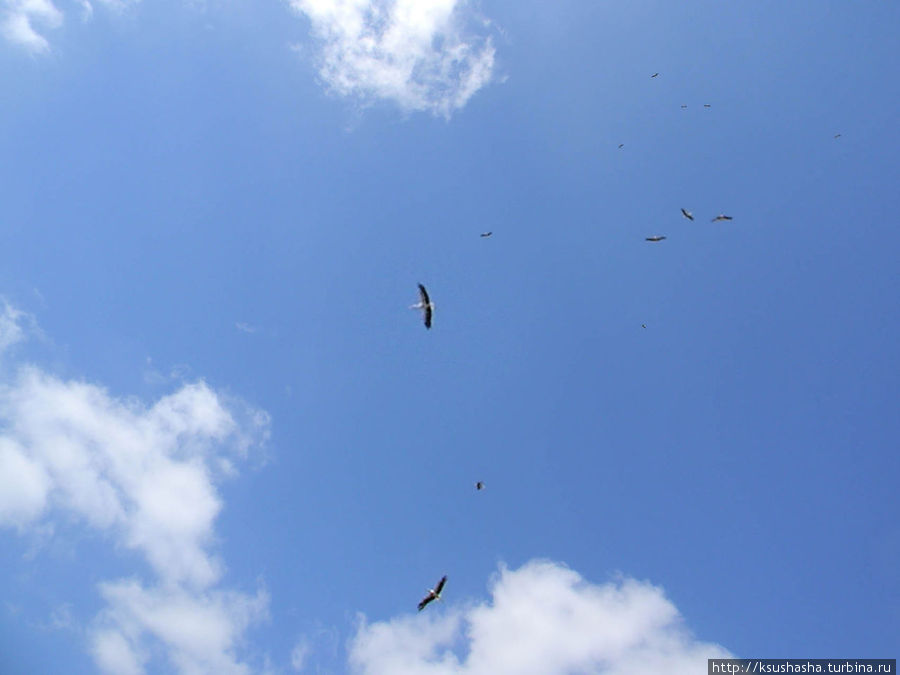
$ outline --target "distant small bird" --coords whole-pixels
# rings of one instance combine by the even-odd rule
[[[711,108],[711,105],[709,104],[704,104],[704,108]]]
[[[488,231],[480,234],[480,237],[483,238],[487,238],[492,236],[492,231]]]
[[[418,285],[420,297],[420,302],[410,306],[410,309],[421,309],[423,312],[423,318],[426,329],[430,329],[432,322],[432,316],[434,308],[434,304],[430,300],[429,296],[424,286],[420,282]]]
[[[666,239],[666,236],[656,235],[653,236],[645,237],[646,241],[653,242],[658,242]]]
[[[618,149],[622,149],[624,147],[624,143],[622,143],[618,145]]]
[[[692,221],[694,220],[694,218],[691,212],[683,208],[681,208],[681,212],[684,217]]]
[[[681,106],[682,109],[686,109],[687,107],[687,105],[683,104]]]
[[[477,481],[475,484],[476,490],[480,490],[479,491],[484,489],[485,485],[482,481]]]
[[[426,596],[418,603],[418,611],[422,611],[430,602],[440,598],[441,593],[447,579],[447,575],[444,575],[433,589],[429,589]]]
[[[657,72],[652,75],[651,74],[651,78],[655,78],[658,77],[659,73]]]
[[[724,221],[729,221],[734,219],[730,216],[723,214],[719,214],[719,215],[712,219],[711,222]]]
[[[642,328],[646,329],[647,328],[646,324],[642,324],[644,323],[641,324]]]
[[[834,137],[835,139],[840,138],[842,134],[838,133],[839,134],[835,134]]]

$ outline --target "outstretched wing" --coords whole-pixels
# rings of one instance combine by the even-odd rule
[[[430,304],[426,304],[423,311],[424,315],[424,323],[426,328],[430,329],[432,322],[432,308]]]
[[[430,302],[429,295],[423,284],[419,283],[418,285],[420,296],[421,301],[426,307]]]
[[[693,215],[685,209],[683,208],[682,207],[681,211],[684,216],[688,219],[693,221],[694,219]]]
[[[434,600],[436,596],[430,591],[418,604],[418,611],[422,611],[428,604]]]
[[[445,574],[440,580],[433,590],[435,596],[440,595],[445,584],[447,580],[447,576]]]

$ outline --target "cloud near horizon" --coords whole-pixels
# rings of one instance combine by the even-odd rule
[[[612,675],[636,675],[653,672],[674,675],[691,675],[705,670],[707,658],[728,657],[730,653],[719,645],[697,641],[687,629],[677,609],[657,586],[628,578],[599,585],[588,583],[576,572],[558,563],[533,559],[515,571],[502,567],[490,586],[491,601],[464,607],[454,607],[427,615],[409,615],[369,624],[364,618],[349,647],[349,661],[354,672],[366,675],[491,675],[497,673],[516,673],[520,675],[547,675],[577,673]]]
[[[188,384],[148,406],[136,400],[116,398],[96,384],[62,379],[33,365],[12,365],[5,362],[0,387],[0,524],[23,534],[50,529],[55,522],[74,523],[110,534],[116,546],[135,551],[146,560],[154,578],[149,585],[136,577],[101,582],[97,591],[107,604],[89,630],[90,649],[99,667],[109,673],[141,673],[155,644],[162,644],[170,662],[182,673],[249,673],[235,652],[246,627],[265,616],[269,598],[263,589],[252,595],[217,587],[225,567],[213,550],[215,521],[223,505],[216,484],[236,472],[235,464],[268,437],[269,415],[221,396],[202,381]],[[10,345],[22,340],[25,314],[7,305],[0,315],[0,344]]]
[[[318,72],[326,86],[339,95],[353,97],[366,102],[377,99],[392,101],[407,111],[426,111],[446,117],[465,105],[472,95],[492,79],[495,51],[490,38],[464,30],[473,17],[464,0],[288,0],[291,7],[308,18],[314,33],[323,43]]]

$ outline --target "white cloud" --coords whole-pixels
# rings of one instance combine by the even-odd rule
[[[79,0],[79,4],[81,5],[82,9],[82,21],[89,21],[93,16],[93,6],[89,0]]]
[[[63,21],[63,13],[49,0],[0,0],[0,32],[9,40],[22,46],[33,53],[45,52],[49,50],[49,44],[45,37],[38,32],[35,26],[41,26],[52,29],[60,26]]]
[[[64,22],[64,13],[54,4],[53,0],[0,0],[0,33],[7,39],[33,53],[45,53],[51,50],[50,44],[43,33],[48,29],[58,29]],[[120,12],[141,0],[95,0],[110,10]],[[93,18],[94,8],[91,0],[72,0],[80,7],[81,21],[86,22]]]
[[[13,345],[23,341],[27,332],[38,333],[35,320],[32,316],[10,305],[7,301],[3,299],[3,308],[0,314],[0,354],[6,351]]]
[[[171,662],[179,672],[188,675],[214,673],[242,675],[251,671],[236,658],[235,651],[242,635],[249,625],[265,617],[268,605],[268,596],[262,589],[254,596],[227,591],[189,592],[177,587],[160,586],[148,589],[133,579],[101,584],[101,593],[109,605],[98,620],[94,640],[94,654],[102,654],[101,664],[109,672],[118,673],[121,663],[128,669],[140,663],[146,653],[145,636],[150,635],[165,645]]]
[[[109,673],[141,673],[151,651],[147,640],[162,642],[170,659],[182,673],[245,673],[235,651],[246,628],[264,616],[268,598],[262,591],[253,596],[215,588],[223,575],[223,562],[211,551],[215,521],[223,505],[215,484],[235,472],[233,463],[266,438],[270,419],[265,413],[222,397],[203,382],[188,384],[150,405],[113,396],[96,384],[61,379],[34,366],[25,366],[0,387],[0,523],[26,533],[47,531],[56,520],[79,522],[112,535],[116,544],[142,554],[156,577],[156,586],[146,587],[135,579],[101,583],[99,592],[109,605],[95,621],[90,647],[99,667]],[[10,308],[0,318],[0,334],[22,338],[21,314]]]
[[[598,585],[588,583],[572,570],[553,562],[533,561],[514,571],[502,568],[491,589],[492,602],[369,624],[364,621],[350,644],[350,664],[356,672],[372,675],[482,675],[508,673],[543,675],[585,673],[612,675],[635,675],[651,672],[686,675],[704,671],[707,658],[728,657],[728,651],[718,645],[696,641],[685,627],[678,612],[658,587],[631,579]]]
[[[325,83],[338,94],[357,97],[363,100],[382,99],[394,101],[406,110],[427,111],[447,117],[455,110],[461,108],[475,92],[491,80],[495,52],[490,39],[465,32],[465,0],[287,0],[293,9],[307,16],[315,33],[323,42],[320,66],[320,74]]]
[[[250,324],[243,322],[236,322],[235,326],[239,331],[251,334],[258,332],[258,328]]]
[[[189,384],[147,408],[133,401],[117,401],[97,385],[61,380],[30,366],[22,369],[13,384],[0,388],[0,416],[7,424],[0,438],[0,461],[19,470],[24,484],[14,508],[0,509],[0,519],[21,526],[40,515],[46,506],[76,514],[95,528],[117,530],[126,546],[142,551],[159,575],[169,581],[206,585],[218,579],[219,564],[205,549],[212,535],[213,523],[221,507],[213,481],[216,464],[207,460],[242,453],[241,435],[230,412],[223,407],[217,395],[203,383]]]
[[[50,485],[50,479],[42,466],[28,456],[18,444],[6,438],[0,438],[0,523],[19,527],[36,519],[44,509]]]
[[[97,630],[93,638],[92,650],[95,661],[102,671],[119,675],[141,675],[146,658],[145,654],[137,654],[128,639],[115,629]]]
[[[301,638],[295,645],[291,653],[291,666],[296,671],[302,671],[309,655],[311,651],[311,648],[309,642],[306,638]]]

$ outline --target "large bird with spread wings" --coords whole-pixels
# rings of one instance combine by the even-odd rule
[[[429,589],[427,594],[418,604],[418,611],[422,611],[430,602],[440,598],[441,593],[447,579],[445,574],[439,581],[433,589]]]
[[[434,304],[430,300],[429,295],[423,284],[419,283],[418,286],[420,298],[420,302],[410,306],[410,309],[421,309],[423,313],[423,320],[426,328],[430,329],[432,322],[432,317],[434,308]]]

